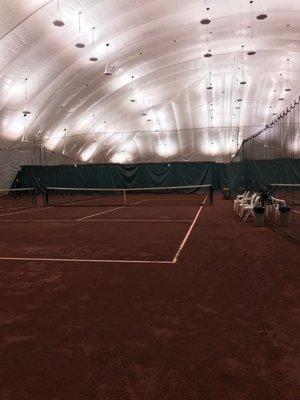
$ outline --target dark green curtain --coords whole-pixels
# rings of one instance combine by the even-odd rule
[[[272,183],[276,183],[295,184],[300,183],[300,159],[275,159],[271,160],[251,160],[232,163],[228,166],[228,174],[230,187],[234,191],[245,190],[243,189],[258,191],[265,191],[268,189],[268,185]]]
[[[215,190],[222,189],[227,183],[233,192],[244,190],[266,191],[270,183],[300,183],[300,159],[275,159],[273,160],[250,160],[227,164],[208,162],[188,163],[190,162],[140,164],[126,165],[104,164],[78,165],[39,166],[23,166],[19,175],[22,187],[35,187],[41,192],[47,187],[100,188],[121,188],[178,186],[212,184]]]
[[[215,189],[220,189],[227,180],[227,166],[210,162],[188,163],[180,163],[161,163],[143,164],[125,165],[103,164],[80,165],[36,166],[23,166],[20,175],[21,183],[22,187],[34,187],[42,191],[46,187],[63,187],[86,188],[118,188],[151,187],[177,186],[212,184]]]

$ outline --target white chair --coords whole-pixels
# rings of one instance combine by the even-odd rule
[[[241,217],[241,213],[244,206],[250,204],[254,196],[256,196],[256,193],[251,194],[251,192],[248,196],[240,200],[237,204],[237,212]]]
[[[239,206],[241,202],[245,199],[249,198],[251,193],[250,191],[245,191],[247,192],[243,192],[245,193],[241,195],[238,195],[234,201],[234,203],[233,207],[234,211],[238,213],[239,209]]]
[[[256,193],[254,193],[248,201],[244,201],[240,206],[240,212],[239,214],[240,216],[243,220],[243,222],[247,222],[246,221],[250,215],[253,215],[253,210],[258,204],[260,199],[260,195]]]

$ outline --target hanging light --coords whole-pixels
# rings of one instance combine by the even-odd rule
[[[106,148],[108,147],[107,134],[107,122],[105,119],[104,124],[104,135],[105,133],[104,142],[104,147]]]
[[[26,137],[26,117],[31,114],[31,110],[30,112],[27,107],[27,102],[28,98],[27,91],[28,78],[25,79],[24,90],[24,109],[22,113],[23,113],[23,131],[22,140],[21,138],[22,143],[29,143],[29,142]]]
[[[250,34],[251,46],[253,48],[246,53],[250,56],[252,56],[256,54],[256,52],[253,46],[253,8],[253,0],[250,0],[250,19],[251,17],[250,26]]]
[[[204,54],[204,57],[207,58],[212,57],[212,55],[211,50],[208,50],[208,52]]]
[[[95,129],[95,114],[93,114],[92,117],[92,134],[94,137]]]
[[[287,88],[284,90],[287,92],[291,91],[290,84],[290,71],[289,64],[290,60],[288,58],[287,60]]]
[[[205,88],[208,90],[212,90],[213,88],[211,77],[212,75],[211,68],[210,59],[208,59],[208,77],[209,83],[207,87]]]
[[[78,26],[79,38],[80,40],[81,32],[81,16],[82,12],[79,12],[78,15]],[[85,44],[82,42],[80,41],[76,43],[75,46],[76,47],[81,49],[85,47]]]
[[[108,54],[109,48],[109,43],[106,44],[107,52],[107,58],[106,65],[104,73],[105,76],[111,76],[112,74],[112,70],[109,63],[109,52]]]
[[[211,49],[209,49],[210,45],[209,47],[209,34],[213,33],[211,32],[209,32],[208,26],[207,24],[206,31],[206,46],[207,50],[205,54],[204,55],[205,58],[208,58],[212,57],[213,53],[212,55]],[[209,9],[208,7],[207,9]]]
[[[259,20],[263,20],[267,18],[267,14],[264,13],[262,14],[257,15],[257,17],[255,17]]]
[[[28,78],[25,79],[24,90],[24,105],[23,116],[25,117],[31,114],[31,111],[28,110],[27,103],[28,97],[27,88],[28,82]]]
[[[281,83],[280,92],[280,97],[278,99],[279,101],[283,101],[284,99],[283,95],[282,97],[283,87],[283,78],[281,73],[280,76]]]
[[[200,20],[200,22],[202,25],[206,25],[210,24],[211,21],[208,14],[209,8],[208,6],[207,8],[206,0],[205,0],[206,16],[205,18],[204,16],[204,18]]]
[[[133,82],[134,78],[134,74],[132,77],[131,75],[131,86],[130,84],[131,88],[131,95],[130,102],[135,103],[136,101],[134,97],[134,88],[133,84],[134,86],[134,80]]]
[[[95,27],[93,27],[92,30],[92,39],[93,53],[95,49],[95,36],[94,38]],[[93,62],[97,62],[98,60],[98,58],[93,56],[88,59]]]
[[[243,85],[247,84],[246,83],[245,79],[244,78],[244,45],[242,45],[242,61],[241,59],[242,67],[242,72],[240,84]]]
[[[211,20],[208,18],[205,18],[201,19],[200,23],[204,25],[206,25],[210,24]]]
[[[64,128],[63,143],[63,148],[62,155],[67,155],[66,146],[66,134],[67,130],[68,129]]]
[[[63,20],[58,18],[53,21],[53,25],[55,25],[57,27],[63,27],[65,24]],[[57,7],[58,17],[60,13],[60,2],[61,1],[57,0]]]

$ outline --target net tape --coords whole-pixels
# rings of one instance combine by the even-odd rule
[[[160,200],[168,198],[168,196],[173,194],[186,196],[188,198],[193,195],[198,195],[198,193],[205,194],[209,197],[211,206],[213,203],[213,189],[212,185],[187,185],[185,186],[172,186],[129,188],[82,188],[48,187],[46,190],[46,204],[57,205],[65,204],[74,202],[78,202],[79,207],[84,201],[90,200],[98,196],[106,197],[118,195],[121,195],[123,199],[122,204],[125,205],[130,205],[127,201],[127,196],[142,194],[156,195],[156,199],[160,199]],[[80,196],[84,196],[76,200],[76,196]],[[63,196],[66,196],[65,200]],[[102,202],[101,205],[105,205]]]

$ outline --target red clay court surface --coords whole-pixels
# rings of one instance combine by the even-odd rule
[[[202,210],[202,201],[201,197],[197,199],[197,204],[180,206],[176,198],[173,206],[174,199],[160,206],[161,200],[154,206],[152,200],[140,195],[134,197],[129,208],[118,204],[107,206],[72,206],[72,203],[66,207],[44,207],[20,210],[9,210],[0,212],[0,234],[7,239],[0,244],[1,260],[16,258],[25,260],[32,259],[43,261],[58,261],[65,262],[86,261],[98,263],[102,262],[143,263],[175,263],[187,241]],[[112,199],[116,204],[118,199]]]
[[[44,208],[28,210],[0,210],[0,325],[0,400],[38,399],[49,400],[76,399],[143,400],[177,399],[184,400],[294,400],[298,397],[299,361],[297,356],[299,319],[298,285],[299,245],[280,236],[268,228],[255,228],[251,222],[243,224],[233,212],[231,202],[217,198],[214,207],[186,206],[155,206],[145,203],[131,207],[88,207]]]

